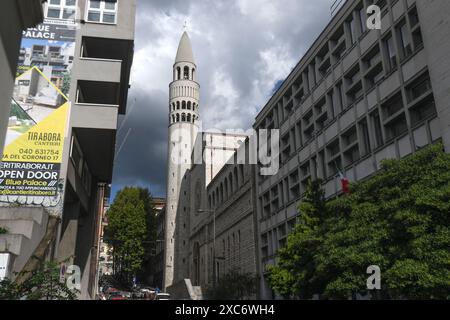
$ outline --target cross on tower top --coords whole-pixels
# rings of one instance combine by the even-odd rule
[[[187,29],[187,27],[188,23],[186,19],[183,26],[185,32]]]

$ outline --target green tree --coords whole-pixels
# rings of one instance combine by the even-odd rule
[[[67,287],[64,281],[61,281],[60,274],[60,266],[55,262],[46,262],[41,269],[36,270],[32,272],[27,272],[27,278],[23,283],[18,284],[7,279],[0,282],[0,300],[16,300],[20,299],[31,300],[73,300],[77,298],[78,291]]]
[[[211,287],[207,289],[206,294],[207,298],[211,300],[241,300],[253,298],[256,293],[256,289],[257,279],[255,275],[248,273],[243,273],[236,269],[232,269],[226,274],[220,278],[215,288]]]
[[[401,298],[416,299],[427,299],[431,298],[444,299],[450,298],[450,155],[444,152],[441,143],[426,148],[404,159],[383,161],[381,170],[374,176],[362,182],[351,185],[351,194],[340,197],[325,204],[325,208],[317,213],[323,217],[318,217],[319,225],[311,233],[312,238],[320,239],[315,247],[307,249],[302,233],[294,232],[289,237],[287,248],[291,247],[291,256],[287,255],[285,249],[280,252],[278,265],[271,270],[270,276],[272,288],[281,293],[285,292],[307,298],[313,293],[319,293],[326,298],[340,298],[345,299],[357,293],[367,292],[366,282],[369,275],[365,273],[369,265],[378,265],[381,269],[381,290],[375,292],[376,297],[397,299]]]
[[[145,241],[148,235],[146,204],[142,198],[142,189],[138,188],[126,187],[118,193],[107,214],[109,222],[107,227],[105,240],[112,245],[115,274],[124,282],[129,284],[132,278],[142,267],[145,256]]]
[[[314,254],[317,250],[323,240],[319,230],[326,215],[324,191],[321,188],[321,180],[309,181],[308,183],[304,196],[299,206],[300,215],[296,226],[288,238],[286,246],[279,250],[278,257],[278,264],[274,266],[269,266],[269,283],[274,290],[286,298],[293,297],[298,297],[302,298],[310,296],[319,290],[321,283],[321,279],[315,276]]]
[[[140,198],[144,204],[144,209],[146,213],[146,223],[147,229],[145,242],[144,249],[144,256],[141,270],[138,273],[138,278],[145,281],[147,276],[154,273],[154,268],[155,266],[153,252],[156,248],[156,240],[157,235],[156,226],[156,218],[153,199],[151,194],[149,190],[140,188]],[[149,285],[153,285],[152,283],[148,283]]]

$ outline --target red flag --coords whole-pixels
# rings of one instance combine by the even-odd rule
[[[342,189],[343,193],[347,194],[350,193],[349,185],[349,181],[339,169],[339,174],[341,182]]]

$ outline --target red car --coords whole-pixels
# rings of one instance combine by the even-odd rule
[[[126,300],[126,299],[122,294],[122,293],[118,291],[114,291],[109,294],[109,296],[108,300]]]

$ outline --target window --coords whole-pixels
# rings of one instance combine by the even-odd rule
[[[82,160],[83,156],[77,140],[75,136],[72,136],[71,154],[70,155],[71,158],[75,169],[78,174],[80,174],[80,172],[82,169]]]
[[[402,114],[391,121],[385,126],[386,128],[387,140],[388,140],[399,137],[400,136],[405,132],[408,130],[407,124],[406,117],[404,113],[402,113]]]
[[[360,157],[359,148],[357,144],[356,145],[350,148],[344,152],[344,154],[345,166],[346,166],[350,165],[359,160]]]
[[[350,36],[351,44],[354,44],[356,41],[357,36],[356,31],[356,26],[355,21],[352,16],[352,18],[347,22],[348,24],[348,28]]]
[[[368,126],[367,122],[366,120],[362,120],[359,125],[362,138],[362,156],[371,152],[370,141]]]
[[[366,12],[366,7],[363,6],[357,13],[358,13],[358,18],[360,26],[361,34],[364,34],[366,31],[366,15],[365,10]]]
[[[328,177],[330,178],[335,176],[338,172],[338,171],[342,169],[342,161],[340,156],[335,158],[328,162]]]
[[[397,29],[397,30],[401,44],[402,52],[402,58],[406,58],[412,54],[412,45],[411,34],[410,34],[406,23],[404,21]]]
[[[339,104],[339,107],[341,111],[344,109],[344,100],[342,87],[342,83],[339,83],[336,87],[337,92],[337,96]]]
[[[410,23],[410,24],[412,28],[416,26],[419,22],[419,18],[418,13],[416,8],[414,6],[413,10],[412,8],[408,14]]]
[[[407,97],[408,101],[407,102],[409,103],[417,99],[425,94],[430,92],[432,88],[430,78],[428,72],[425,73],[411,83],[412,84],[408,85],[406,90],[407,92]]]
[[[343,142],[345,147],[347,147],[351,145],[357,141],[357,134],[356,127],[354,127],[350,129],[342,135]]]
[[[388,11],[387,0],[379,0],[374,4],[378,5],[381,11],[381,14],[383,18],[385,15]]]
[[[371,116],[375,133],[375,137],[376,147],[380,147],[384,143],[383,140],[381,124],[381,120],[378,112],[376,112],[371,115]]]
[[[396,114],[401,110],[403,109],[403,101],[401,93],[399,93],[394,96],[382,104],[382,109],[384,113],[383,115],[383,119],[385,120],[392,116]]]
[[[47,10],[47,18],[62,19],[75,19],[76,13],[76,0],[49,0]]]
[[[112,24],[116,24],[117,12],[117,0],[89,0],[88,13],[87,21],[91,22],[108,23]]]
[[[83,165],[81,177],[82,182],[84,187],[88,194],[92,193],[91,192],[92,177],[89,169],[86,162],[84,162]]]
[[[390,34],[384,41],[385,51],[387,59],[387,63],[388,71],[392,71],[393,70],[397,67],[396,54],[394,43],[392,36]]]
[[[423,40],[420,28],[416,28],[412,35],[413,37],[414,49],[417,50],[418,50],[423,47]]]
[[[412,126],[415,126],[420,123],[430,118],[436,114],[436,108],[434,98],[430,96],[419,104],[416,105],[410,109],[411,121]]]
[[[329,154],[329,158],[331,158],[339,154],[340,150],[339,142],[337,139],[336,141],[330,144],[327,148]]]

